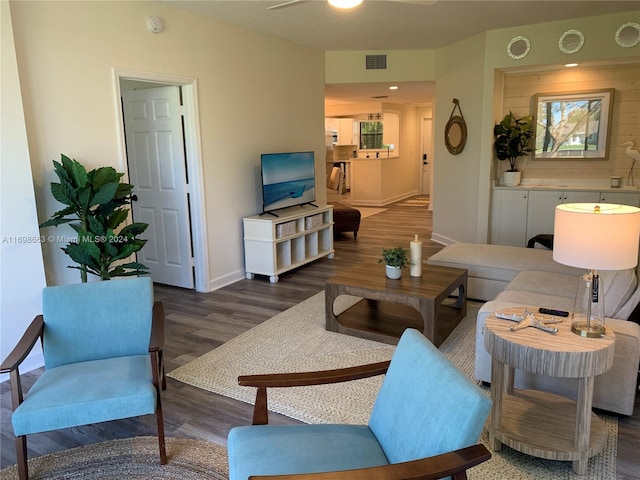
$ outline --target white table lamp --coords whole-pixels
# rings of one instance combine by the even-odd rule
[[[578,204],[564,204],[556,207],[554,233],[553,259],[562,264],[590,270],[583,277],[578,289],[573,315],[572,330],[576,334],[587,337],[601,337],[604,333],[604,288],[597,270],[619,270],[636,267],[638,260],[638,252],[640,237],[640,209],[625,205],[582,203]]]

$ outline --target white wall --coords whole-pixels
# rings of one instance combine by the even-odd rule
[[[2,172],[0,182],[0,360],[4,360],[16,344],[33,318],[41,312],[41,291],[45,284],[43,261],[39,241],[38,224],[22,103],[14,45],[12,25],[8,2],[0,1],[0,56],[2,60],[0,75],[0,109],[2,113],[2,121],[0,125],[0,168]],[[23,365],[23,370],[29,370],[42,364],[42,356],[39,343]],[[0,377],[0,381],[5,380],[6,375]]]
[[[261,211],[259,157],[261,152],[312,150],[316,152],[319,203],[325,202],[324,145],[324,57],[321,51],[295,45],[264,35],[153,2],[36,2],[11,2],[18,64],[24,96],[24,106],[39,217],[41,222],[61,207],[50,195],[49,183],[55,180],[51,161],[64,153],[80,161],[89,168],[110,164],[122,172],[126,169],[119,150],[112,68],[197,78],[207,224],[210,288],[243,278],[242,217]],[[45,245],[44,255],[48,284],[61,284],[80,281],[77,271],[65,268],[70,262],[57,246]],[[148,15],[160,16],[166,26],[163,32],[154,35],[145,28]],[[50,231],[61,234],[69,231],[59,227]]]
[[[475,241],[478,222],[477,208],[481,189],[479,185],[486,181],[480,174],[480,165],[479,147],[484,131],[480,128],[483,112],[482,103],[477,100],[482,98],[484,83],[483,74],[485,33],[444,48],[438,51],[436,65],[437,74],[434,124],[435,132],[434,155],[436,160],[433,166],[434,183],[431,197],[434,211],[433,218],[433,239],[447,244],[457,240]],[[457,155],[450,154],[444,145],[444,128],[452,113],[454,107],[453,98],[458,98],[460,108],[467,127],[467,140],[463,151]]]

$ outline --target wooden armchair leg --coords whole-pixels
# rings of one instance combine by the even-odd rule
[[[25,435],[21,436],[17,436],[15,440],[17,461],[18,475],[20,480],[28,480],[27,450],[27,444]]]
[[[156,411],[155,413],[157,425],[157,432],[159,445],[160,461],[164,466],[167,462],[163,415],[161,397],[161,392],[162,386],[165,382],[164,373],[164,367],[162,357],[162,349],[150,351],[151,355],[151,359],[153,382],[156,392]]]
[[[164,363],[163,352],[162,350],[159,350],[158,355],[160,367],[160,371],[161,383],[162,390],[166,390],[167,386],[166,381],[165,367]]]
[[[157,427],[157,431],[159,446],[160,462],[162,465],[167,464],[167,460],[165,440],[165,436],[163,418],[162,408],[159,402],[156,412]]]

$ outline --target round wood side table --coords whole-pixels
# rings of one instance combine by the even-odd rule
[[[554,334],[530,327],[515,331],[509,329],[517,323],[490,315],[484,324],[484,346],[492,358],[491,395],[493,402],[490,419],[489,436],[490,448],[498,452],[503,444],[529,455],[552,460],[571,461],[574,472],[581,475],[586,473],[589,458],[603,450],[608,438],[604,423],[592,412],[592,397],[595,376],[605,372],[613,365],[615,334],[608,328],[603,338],[585,338],[572,333],[569,318],[553,326],[558,327],[558,332]],[[577,397],[575,401],[562,396],[536,390],[514,390],[514,374],[515,368],[542,375],[578,379]],[[524,314],[524,308],[512,308],[507,312]]]

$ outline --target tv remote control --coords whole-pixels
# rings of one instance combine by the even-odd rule
[[[543,307],[539,308],[539,313],[546,314],[554,316],[568,317],[569,316],[569,312],[561,310],[551,309]]]

